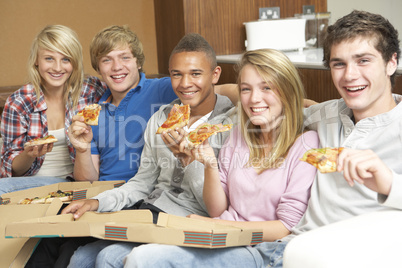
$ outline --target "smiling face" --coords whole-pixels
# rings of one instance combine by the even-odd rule
[[[69,78],[73,70],[73,67],[69,58],[60,53],[51,51],[44,49],[39,49],[36,64],[41,77],[44,88],[48,91],[51,90],[64,90],[65,83]]]
[[[356,122],[362,119],[389,111],[396,105],[391,94],[391,84],[390,77],[395,71],[397,67],[397,63],[395,55],[387,64],[380,53],[367,38],[358,37],[349,41],[344,41],[338,44],[332,46],[329,64],[331,71],[333,81],[339,93],[344,100],[347,106],[353,110],[354,115]]]
[[[172,55],[169,65],[169,71],[174,91],[184,105],[189,104],[191,108],[191,116],[204,115],[213,110],[216,99],[214,91],[214,85],[218,82],[221,71],[219,66],[212,70],[211,64],[206,56],[204,52],[181,52]]]
[[[278,127],[282,119],[281,114],[282,116],[283,107],[282,103],[277,95],[277,90],[273,88],[260,76],[255,67],[250,64],[246,64],[242,69],[240,75],[240,98],[243,109],[249,118],[252,124],[257,125],[268,132],[270,132]]]
[[[120,100],[124,98],[128,91],[138,85],[140,77],[139,74],[139,69],[136,58],[133,55],[128,46],[118,49],[113,50],[104,56],[99,59],[99,73],[110,89],[114,99],[115,98]]]

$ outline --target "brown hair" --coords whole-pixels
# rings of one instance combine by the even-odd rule
[[[399,59],[401,52],[399,45],[398,32],[389,21],[380,15],[367,12],[354,10],[354,11],[338,20],[332,25],[328,27],[323,46],[324,52],[324,66],[329,67],[331,51],[332,46],[338,44],[343,41],[354,39],[357,37],[361,37],[372,38],[374,47],[380,52],[385,62],[388,62],[393,57],[394,53],[397,53],[397,61],[399,64]],[[395,79],[396,71],[391,77],[391,81],[392,87],[395,83]]]
[[[144,72],[143,67],[145,60],[145,56],[143,50],[143,46],[137,35],[127,26],[120,26],[114,25],[105,28],[96,34],[91,43],[90,47],[90,51],[91,63],[94,70],[99,71],[99,60],[113,50],[119,48],[123,47],[127,45],[135,58],[137,59],[137,64],[140,72]]]

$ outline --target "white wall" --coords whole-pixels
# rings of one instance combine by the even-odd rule
[[[389,20],[394,26],[398,30],[400,41],[402,38],[402,0],[327,0],[327,7],[329,12],[331,12],[331,17],[330,24],[333,24],[336,20],[345,15],[346,15],[355,9],[368,11],[374,13],[380,14]]]

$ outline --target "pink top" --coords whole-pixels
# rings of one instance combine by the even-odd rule
[[[285,226],[289,230],[299,222],[307,207],[308,200],[310,196],[310,188],[316,175],[316,170],[313,166],[299,160],[308,149],[319,147],[319,143],[318,134],[314,131],[310,131],[306,132],[297,139],[288,154],[284,162],[279,168],[266,170],[259,175],[252,167],[245,167],[249,157],[249,150],[238,128],[235,128],[223,147],[220,152],[219,159],[221,183],[228,198],[229,207],[219,218],[221,219],[239,221],[261,221],[280,220]]]

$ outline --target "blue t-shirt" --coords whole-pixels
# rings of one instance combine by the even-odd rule
[[[146,79],[144,74],[141,72],[139,83],[136,88],[131,89],[117,107],[110,103],[105,102],[111,94],[109,88],[104,94],[99,102],[102,107],[99,117],[98,126],[92,126],[93,136],[91,147],[91,153],[99,155],[100,159],[99,176],[99,181],[118,180],[128,180],[134,176],[137,172],[140,164],[140,159],[144,143],[143,134],[146,128],[148,121],[154,112],[158,110],[161,105],[169,103],[177,98],[172,88],[170,77],[158,79]]]

